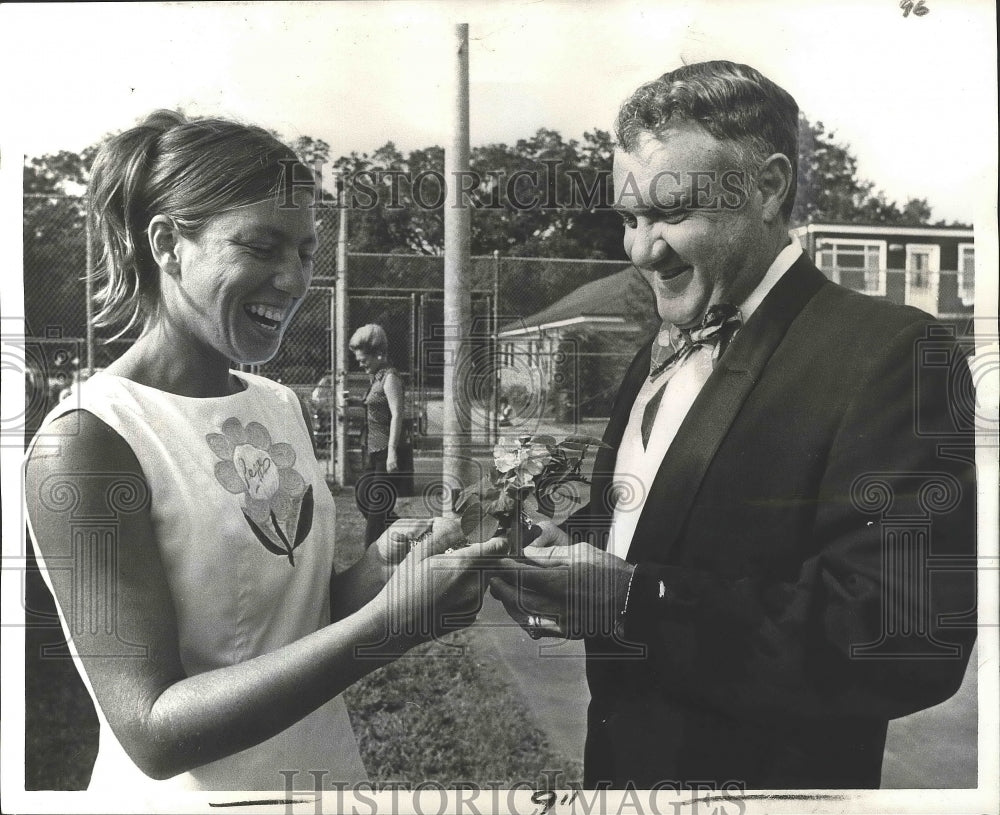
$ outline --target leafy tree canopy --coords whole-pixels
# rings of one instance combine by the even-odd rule
[[[434,145],[404,154],[391,140],[369,154],[355,152],[332,160],[327,142],[303,135],[291,144],[306,162],[323,169],[325,188],[332,191],[338,182],[346,186],[350,248],[355,252],[442,254],[444,242],[444,206],[454,205],[460,194],[473,205],[471,248],[473,255],[527,256],[624,260],[620,219],[609,209],[613,198],[610,179],[614,146],[610,134],[601,130],[586,132],[581,140],[565,139],[556,131],[544,128],[512,145],[497,143],[477,146],[470,153],[470,176],[457,183],[444,183],[444,149]],[[899,205],[858,172],[856,155],[822,123],[800,115],[800,156],[796,204],[792,216],[793,223],[824,221],[902,225],[931,225],[932,211],[926,198],[912,198]],[[52,237],[33,214],[43,204],[42,197],[81,193],[97,146],[78,152],[65,151],[24,160],[24,190],[36,198],[25,206],[25,231],[39,239]],[[327,196],[328,213],[321,216],[324,235],[333,234],[337,218],[333,193]],[[966,226],[938,221],[933,225]]]

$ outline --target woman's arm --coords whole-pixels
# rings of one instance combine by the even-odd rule
[[[434,569],[433,581],[418,567],[426,552],[418,550],[397,573],[406,572],[395,593],[384,591],[355,613],[271,653],[235,665],[187,677],[180,659],[176,617],[147,504],[134,511],[109,515],[109,483],[125,481],[145,487],[142,469],[131,450],[121,437],[90,413],[79,412],[54,422],[51,430],[65,441],[55,454],[35,447],[26,468],[26,499],[36,542],[47,563],[54,591],[72,633],[74,642],[108,723],[134,762],[150,777],[163,779],[254,746],[284,730],[348,687],[352,682],[421,641],[420,632],[438,631],[434,620],[453,607],[452,596],[467,604],[479,576],[459,569]],[[70,518],[83,514],[113,519],[116,534],[106,539],[75,540]],[[115,623],[113,630],[88,624],[91,614],[102,609]],[[357,647],[371,645],[367,659],[354,659]]]
[[[397,373],[389,372],[384,379],[383,386],[391,413],[388,443],[386,468],[388,472],[396,472],[398,468],[397,450],[402,433],[402,426],[404,419],[404,390],[400,378]]]

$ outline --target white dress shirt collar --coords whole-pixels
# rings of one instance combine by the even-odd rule
[[[771,290],[781,278],[801,256],[803,251],[798,241],[793,239],[791,243],[780,251],[757,286],[739,307],[744,322],[746,322]]]

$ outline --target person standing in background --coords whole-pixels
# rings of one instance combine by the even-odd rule
[[[369,388],[363,400],[365,408],[365,427],[363,446],[367,461],[366,470],[356,485],[356,502],[366,520],[365,545],[370,545],[384,532],[390,521],[395,519],[394,509],[403,476],[412,469],[412,453],[408,445],[404,445],[404,387],[399,372],[388,363],[388,340],[385,330],[378,324],[367,324],[358,329],[351,337],[349,346],[359,364],[371,378]]]

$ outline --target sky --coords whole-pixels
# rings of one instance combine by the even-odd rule
[[[905,16],[898,0],[806,0],[774,2],[535,2],[393,3],[45,4],[0,6],[1,132],[8,155],[77,150],[161,107],[180,107],[192,114],[218,114],[262,124],[290,138],[306,134],[329,142],[333,155],[371,151],[391,139],[402,151],[448,142],[452,101],[453,28],[458,21],[470,24],[471,143],[513,142],[547,126],[573,139],[594,128],[610,129],[619,104],[638,85],[684,62],[721,57],[753,64],[792,93],[811,120],[821,120],[858,155],[860,172],[894,199],[928,198],[935,219],[973,221],[978,186],[996,172],[996,32],[994,4],[977,0],[923,0],[930,13]]]

